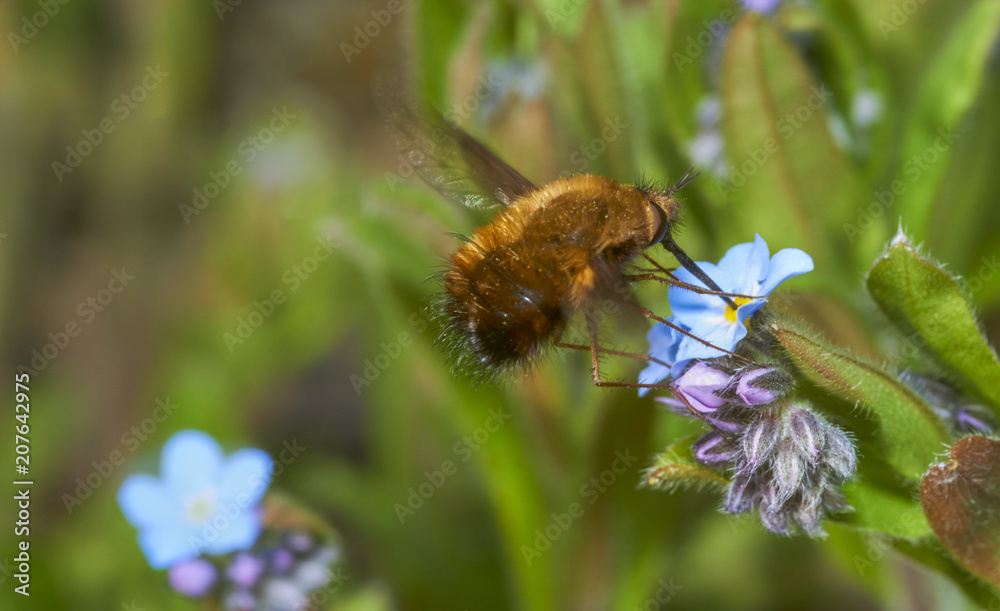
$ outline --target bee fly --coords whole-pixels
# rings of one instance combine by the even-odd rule
[[[665,384],[639,384],[601,381],[598,354],[609,354],[659,362],[648,355],[611,350],[598,345],[595,307],[607,298],[712,346],[634,302],[627,284],[651,280],[706,294],[718,295],[734,308],[733,297],[748,297],[723,292],[675,242],[672,232],[678,221],[680,205],[673,196],[698,175],[689,172],[666,190],[644,185],[629,186],[600,176],[584,174],[562,178],[538,187],[463,130],[437,115],[420,117],[404,103],[386,111],[388,123],[400,142],[405,160],[424,181],[446,197],[470,208],[500,207],[492,221],[476,230],[453,255],[443,276],[443,290],[435,306],[443,327],[439,340],[448,348],[457,370],[483,380],[531,365],[548,345],[591,351],[593,382],[600,387],[667,388]],[[681,282],[643,251],[659,244],[709,289]],[[562,337],[572,313],[583,311],[589,332],[589,345],[566,343]],[[628,268],[642,256],[653,268]],[[746,358],[722,350],[741,361]]]

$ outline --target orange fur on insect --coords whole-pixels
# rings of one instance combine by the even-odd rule
[[[547,344],[561,336],[570,315],[578,309],[587,310],[598,298],[622,298],[630,293],[624,278],[624,268],[650,246],[660,229],[661,221],[651,204],[655,203],[664,213],[668,226],[677,221],[678,205],[667,192],[620,184],[596,175],[576,175],[552,182],[513,201],[488,224],[475,230],[473,237],[452,256],[450,269],[445,273],[442,307],[445,320],[444,341],[451,344],[459,368],[473,371],[495,373],[529,364]]]

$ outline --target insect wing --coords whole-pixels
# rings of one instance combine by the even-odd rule
[[[396,98],[388,98],[383,95],[380,104],[389,126],[397,138],[404,159],[422,179],[447,198],[468,207],[485,209],[500,205],[506,206],[537,188],[531,181],[500,159],[485,146],[461,128],[453,125],[438,113],[431,111],[417,111],[413,105]]]

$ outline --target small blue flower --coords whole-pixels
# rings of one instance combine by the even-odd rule
[[[721,349],[730,351],[746,336],[748,319],[766,304],[766,298],[782,282],[813,269],[813,261],[809,255],[799,249],[783,249],[771,257],[766,242],[757,234],[754,242],[739,244],[730,248],[717,265],[705,262],[698,262],[699,267],[725,291],[764,299],[733,298],[737,306],[735,310],[718,296],[701,294],[676,286],[669,287],[668,296],[673,315],[669,320],[692,334]],[[670,370],[658,364],[651,364],[640,374],[640,383],[655,384],[668,376],[677,377],[690,360],[720,357],[726,354],[662,324],[657,324],[649,331],[650,355],[671,364]],[[674,273],[678,280],[701,287],[706,286],[684,268]]]
[[[640,373],[638,381],[641,384],[655,384],[670,376],[679,374],[679,371],[672,371],[671,365],[675,363],[680,343],[685,336],[675,329],[657,322],[649,331],[647,337],[650,347],[648,354],[652,357],[664,362],[667,366],[653,361]],[[639,390],[639,396],[645,396],[651,389],[643,388]],[[672,318],[668,318],[669,322],[674,322]]]
[[[129,476],[118,491],[118,501],[124,515],[139,531],[139,544],[151,566],[156,569],[163,569],[202,553],[221,554],[247,549],[256,541],[261,527],[258,505],[265,492],[273,466],[271,458],[259,449],[243,449],[226,458],[217,442],[204,432],[188,430],[176,433],[165,445],[161,457],[161,478],[143,474]]]

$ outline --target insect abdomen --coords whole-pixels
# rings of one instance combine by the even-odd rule
[[[454,267],[444,275],[445,287],[443,309],[445,316],[444,342],[452,348],[457,367],[480,377],[486,377],[528,365],[538,356],[543,348],[561,333],[566,321],[560,291],[551,277],[541,274],[541,270],[523,269],[509,263],[514,256],[505,257],[499,252],[499,258],[509,260],[502,262],[495,261],[496,254],[471,260],[460,250],[453,259]]]

